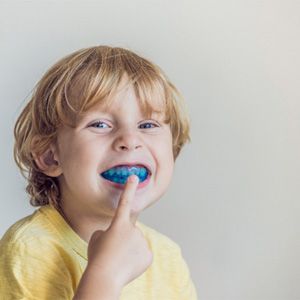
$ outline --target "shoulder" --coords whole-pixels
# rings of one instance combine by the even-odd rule
[[[66,267],[68,260],[68,255],[58,242],[55,235],[51,232],[52,228],[37,210],[31,215],[26,217],[18,221],[10,227],[4,235],[0,242],[0,289],[4,295],[12,295],[12,291],[15,298],[27,297],[25,299],[48,299],[48,286],[51,281],[55,282],[55,288],[52,289],[51,295],[62,295],[66,296],[72,294],[72,279]]]
[[[154,256],[153,262],[149,270],[158,277],[159,282],[163,282],[163,280],[167,280],[167,284],[172,285],[172,290],[176,290],[177,295],[183,300],[197,300],[196,290],[187,264],[182,254],[181,247],[176,242],[166,235],[161,233],[154,229],[138,221],[136,225],[143,233]]]
[[[8,247],[12,248],[16,245],[25,243],[35,233],[43,237],[45,230],[43,230],[43,226],[40,226],[41,222],[40,218],[41,216],[37,210],[30,215],[23,218],[19,220],[12,225],[8,229],[5,233],[0,241],[0,247]]]
[[[173,240],[168,236],[145,224],[141,222],[137,221],[136,225],[143,233],[146,239],[153,244],[157,243],[161,245],[163,245],[175,250],[175,251],[179,251],[180,249],[179,245]]]
[[[40,210],[35,210],[32,214],[21,219],[12,225],[5,233],[0,241],[0,249],[12,250],[30,245],[34,249],[37,244],[43,244],[47,241],[54,241],[55,237],[54,231],[51,224],[45,218],[40,212]]]
[[[51,213],[51,208],[47,207],[42,207],[35,211],[30,215],[25,217],[14,224],[8,229],[0,241],[0,259],[3,264],[3,256],[6,262],[20,260],[24,260],[25,265],[31,257],[34,261],[43,260],[54,267],[57,262],[62,263],[69,264],[73,266],[71,257],[74,255],[72,245],[69,241],[70,238],[68,234],[63,234],[63,227],[61,223],[56,223],[55,215],[51,216],[47,211],[48,209]]]
[[[61,253],[60,247],[57,241],[56,236],[53,232],[51,226],[40,212],[37,210],[30,215],[14,223],[6,232],[0,241],[0,262],[7,264],[26,264],[31,258],[33,263],[33,261],[37,261],[43,258],[49,262],[52,260],[57,260]]]

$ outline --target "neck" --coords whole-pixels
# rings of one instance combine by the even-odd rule
[[[75,209],[66,202],[61,201],[58,210],[61,215],[68,224],[82,239],[88,243],[93,233],[98,230],[106,231],[111,224],[112,218],[108,216],[90,215],[85,214],[85,211],[80,209]]]

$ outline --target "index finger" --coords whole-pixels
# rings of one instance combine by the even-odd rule
[[[115,221],[119,219],[131,220],[134,225],[136,221],[138,216],[139,215],[132,215],[130,214],[131,210],[131,205],[133,201],[136,190],[137,187],[139,182],[139,178],[135,175],[132,175],[128,177],[122,194],[121,194],[114,220]]]

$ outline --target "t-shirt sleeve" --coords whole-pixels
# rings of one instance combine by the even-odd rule
[[[182,253],[180,248],[179,246],[178,263],[178,268],[180,276],[180,287],[179,291],[180,295],[179,299],[184,300],[197,300],[197,294],[195,286],[191,278],[189,269],[185,260],[182,255]]]
[[[24,299],[29,300],[72,299],[73,295],[73,288],[74,284],[67,267],[64,255],[55,245],[46,240],[39,239],[29,242],[17,242],[12,245],[1,249],[0,258],[0,299],[12,300]]]

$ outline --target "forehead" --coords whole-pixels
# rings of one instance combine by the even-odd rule
[[[138,109],[135,108],[136,104],[132,101],[126,102],[124,106],[120,106],[118,102],[123,100],[116,99],[109,105],[103,103],[97,104],[91,108],[87,111],[80,114],[77,119],[80,122],[88,118],[96,117],[100,115],[117,116],[124,116],[128,112],[135,113],[137,117],[143,117],[161,119],[165,117],[165,112],[163,107],[155,107],[155,109],[151,109],[143,111],[140,103],[138,103]]]
[[[144,116],[153,116],[157,117],[164,116],[165,112],[165,103],[164,98],[159,91],[152,90],[148,95],[140,95],[139,91],[135,89],[133,85],[127,82],[122,83],[108,96],[95,102],[95,104],[87,110],[80,114],[80,119],[84,118],[89,115],[99,113],[99,112],[109,114],[116,114],[123,111],[133,111]]]

